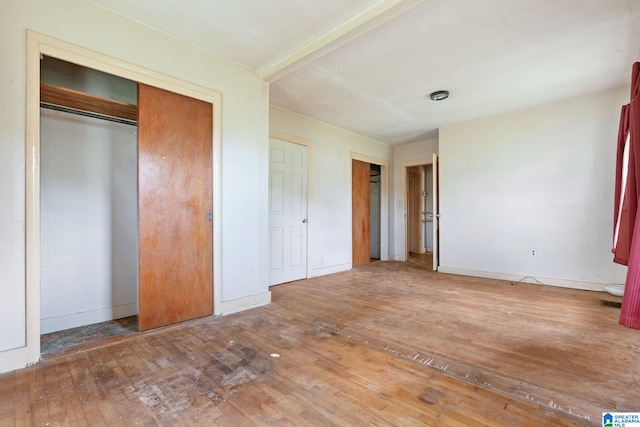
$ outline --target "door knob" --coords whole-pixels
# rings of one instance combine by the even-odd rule
[[[307,219],[305,217],[302,221],[302,223],[307,223]]]

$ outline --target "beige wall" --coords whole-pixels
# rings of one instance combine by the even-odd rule
[[[615,156],[620,107],[628,101],[628,89],[620,89],[452,125],[440,128],[440,271],[518,280],[531,275],[542,283],[588,289],[602,290],[605,284],[624,282],[626,269],[612,262],[611,250]]]

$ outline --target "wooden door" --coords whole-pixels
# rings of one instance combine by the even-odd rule
[[[213,313],[212,198],[212,104],[139,83],[138,96],[138,207],[139,229],[139,303],[138,324],[140,331],[208,315]]]
[[[409,253],[423,253],[421,246],[422,216],[422,206],[421,171],[421,167],[409,167],[407,171],[407,249]]]
[[[356,160],[352,160],[352,267],[368,264],[370,261],[370,175],[370,165],[369,163]]]
[[[302,145],[276,139],[270,139],[269,180],[269,240],[270,248],[269,285],[273,285],[306,278],[307,274],[307,147]]]

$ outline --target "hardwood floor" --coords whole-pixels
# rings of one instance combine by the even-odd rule
[[[423,267],[433,272],[433,252],[418,253],[410,252],[408,257],[408,261],[418,265],[418,266]]]
[[[568,426],[601,425],[601,411],[637,411],[640,400],[640,331],[626,329],[617,324],[618,309],[602,305],[600,299],[619,300],[606,294],[434,273],[412,263],[378,262],[346,272],[272,287],[272,305],[218,318],[210,317],[128,337],[98,348],[60,356],[0,377],[0,426],[222,425],[227,426],[277,425],[370,425],[507,426],[559,425]]]

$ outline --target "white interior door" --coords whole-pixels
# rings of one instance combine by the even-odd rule
[[[438,156],[434,152],[433,156],[432,167],[432,173],[433,215],[433,220],[432,224],[433,230],[432,232],[433,236],[433,271],[437,271],[439,264],[439,214],[438,191]]]
[[[269,285],[273,285],[306,278],[307,262],[307,147],[278,139],[270,138],[269,184],[269,242],[270,246]]]

